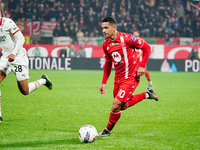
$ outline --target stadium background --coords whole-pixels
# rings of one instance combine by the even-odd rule
[[[134,24],[137,29],[139,22],[142,27],[138,29],[144,32],[148,31],[143,18],[152,19],[146,16],[152,14],[157,18],[156,10],[160,10],[160,15],[163,19],[161,20],[158,19],[154,25],[165,25],[163,18],[167,18],[161,13],[164,9],[165,14],[169,13],[168,20],[172,17],[171,13],[175,14],[176,1],[181,2],[184,11],[183,20],[179,34],[183,34],[186,29],[187,24],[190,24],[189,30],[200,36],[199,29],[195,27],[200,18],[199,15],[198,0],[193,0],[184,1],[176,0],[171,1],[169,0],[129,0],[107,0],[86,0],[82,1],[76,0],[61,1],[33,0],[0,0],[3,15],[14,19],[23,32],[27,42],[24,46],[28,52],[30,63],[30,82],[38,80],[42,74],[46,73],[53,83],[53,90],[49,91],[43,85],[36,91],[27,96],[22,95],[18,90],[14,73],[8,76],[1,84],[1,109],[4,121],[0,124],[0,149],[47,150],[51,149],[106,150],[112,149],[127,150],[200,150],[200,131],[199,108],[200,86],[199,73],[193,73],[199,71],[199,60],[192,60],[187,58],[192,48],[199,53],[199,36],[189,36],[171,37],[169,44],[165,33],[163,37],[159,37],[155,32],[150,32],[149,37],[143,33],[140,36],[150,43],[153,51],[150,59],[148,62],[148,70],[159,70],[150,72],[154,90],[160,99],[158,102],[147,100],[137,104],[137,106],[122,112],[121,118],[114,129],[111,136],[104,138],[98,137],[94,143],[87,144],[81,143],[78,137],[78,131],[83,125],[90,124],[96,127],[99,133],[106,125],[112,102],[114,79],[114,71],[112,72],[106,88],[107,94],[102,95],[98,92],[102,77],[103,70],[95,70],[103,68],[104,62],[101,43],[103,39],[100,28],[99,31],[100,36],[95,33],[90,37],[89,31],[96,31],[89,21],[88,12],[91,5],[95,14],[94,20],[98,22],[95,26],[99,27],[99,21],[106,15],[106,9],[109,16],[113,6],[116,7],[115,11],[117,20],[119,25],[126,24]],[[77,26],[85,35],[77,39],[78,43],[73,42],[69,39],[74,39],[71,34],[67,36],[53,36],[53,29],[61,19],[58,12],[63,10],[59,8],[64,6],[70,10],[64,15],[69,22],[67,22],[68,33],[72,31],[68,26]],[[87,52],[86,58],[60,57],[61,49],[70,49],[73,43],[78,52],[82,44]],[[136,94],[146,90],[148,83],[144,75],[139,85],[134,93]],[[129,10],[131,19],[127,21],[120,10],[123,5],[125,12]],[[59,16],[55,20],[44,18],[45,14]],[[37,47],[41,50],[41,57],[36,57],[34,52]],[[82,24],[80,17],[80,6],[83,6],[82,15],[83,13]],[[38,13],[35,20],[28,18],[34,16],[31,11]],[[164,66],[162,71],[179,71],[175,73],[160,72],[162,66]],[[134,28],[130,27],[128,32],[132,32]],[[172,33],[172,28],[169,27],[169,33]],[[52,13],[44,13],[44,9],[48,11]],[[70,4],[74,1],[74,5],[75,9]],[[98,2],[100,7],[94,7]],[[30,14],[27,7],[31,7]],[[181,71],[194,71],[192,72],[179,72]],[[148,7],[149,13],[145,13]],[[140,16],[138,23],[137,16]],[[119,28],[120,31],[126,28]]]
[[[60,70],[83,69],[103,69],[103,58],[102,43],[103,39],[100,23],[102,18],[106,16],[111,16],[115,17],[118,23],[118,30],[124,32],[131,33],[136,29],[140,30],[141,35],[152,47],[152,51],[148,66],[149,70],[159,70],[167,72],[186,71],[200,72],[200,60],[187,60],[192,49],[196,51],[200,55],[200,0],[113,0],[105,0],[101,1],[97,0],[39,0],[34,0],[30,1],[26,0],[1,0],[1,14],[14,20],[24,34],[26,41],[24,46],[26,49],[30,58],[30,68],[37,69],[56,69]],[[80,58],[69,56],[69,51],[72,45],[74,45],[77,53],[82,45],[86,53],[86,58]],[[63,48],[67,51],[63,58],[60,53]],[[40,53],[40,57],[35,57],[36,48]]]

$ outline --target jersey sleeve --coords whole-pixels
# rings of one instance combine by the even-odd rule
[[[112,58],[108,53],[106,45],[106,43],[104,40],[103,47],[103,48],[105,56],[106,61],[105,62],[103,76],[102,80],[102,84],[106,84],[111,72],[112,68]]]
[[[128,36],[127,34],[126,42],[131,48],[135,48],[140,49],[143,51],[142,58],[142,62],[141,60],[140,67],[146,68],[145,67],[149,57],[151,48],[150,45],[143,40],[139,38],[137,38],[134,36],[130,34]]]
[[[16,25],[14,21],[8,18],[6,18],[4,25],[4,29],[7,30],[9,30],[13,35],[19,31],[19,29],[17,25]]]
[[[104,41],[103,45],[103,49],[105,56],[104,56],[107,62],[108,61],[112,61],[112,57],[109,55],[106,47],[106,41]]]
[[[132,48],[134,48],[141,49],[144,43],[145,42],[141,39],[140,38],[136,38],[134,35],[128,34],[127,38],[126,39],[126,43]]]

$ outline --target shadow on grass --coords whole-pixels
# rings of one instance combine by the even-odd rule
[[[62,145],[76,144],[80,144],[82,143],[78,140],[80,139],[67,139],[65,140],[58,140],[52,141],[54,140],[50,141],[27,141],[15,143],[1,144],[0,143],[0,148],[22,148],[37,147],[54,147]]]

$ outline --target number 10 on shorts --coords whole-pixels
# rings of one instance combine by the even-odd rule
[[[119,93],[118,91],[118,95],[121,99],[122,98],[124,97],[126,92],[124,91],[126,90],[120,89]]]

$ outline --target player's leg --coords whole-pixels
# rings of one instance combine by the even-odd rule
[[[139,94],[133,95],[132,94],[130,98],[124,107],[121,109],[124,110],[132,106],[145,99],[153,99],[157,101],[159,99],[158,97],[154,92],[152,88],[147,88],[147,89],[146,91]],[[132,87],[134,87],[131,92],[133,93],[139,84],[140,80],[140,78],[137,78],[136,76],[136,78],[133,85],[135,85]]]
[[[111,110],[109,117],[109,119],[108,123],[106,127],[102,132],[98,133],[98,136],[109,136],[111,131],[114,127],[117,122],[120,118],[121,114],[121,111],[120,111],[122,107],[124,107],[125,104],[127,104],[121,101],[116,98],[114,98],[114,99]]]
[[[151,87],[152,87],[152,83],[149,72],[147,70],[146,68],[145,75],[148,81],[148,86]]]
[[[139,94],[133,95],[132,95],[130,99],[122,109],[123,110],[124,110],[132,106],[145,99],[146,99],[146,96],[144,92]]]
[[[115,96],[111,109],[111,112],[109,117],[109,121],[106,127],[107,130],[110,131],[112,130],[119,119],[121,115],[121,108],[123,108],[126,103],[121,101],[122,100],[118,100]]]
[[[0,72],[0,84],[6,76],[6,75],[1,69]]]
[[[4,61],[0,60],[0,83],[6,78],[6,74],[7,72],[7,76],[11,71],[11,70],[8,65],[7,61]],[[0,124],[3,120],[3,119],[1,111],[1,87],[0,89]]]
[[[159,98],[156,94],[151,87],[148,87],[146,91],[145,90],[146,98],[149,99],[154,99],[156,101],[160,100],[159,99]]]
[[[0,61],[0,84],[3,80],[4,79],[5,79],[7,75],[9,75],[11,72],[11,68],[7,60],[1,58]]]
[[[51,82],[46,75],[42,75],[41,79],[37,80],[38,81],[30,82],[29,84],[29,71],[28,66],[22,65],[14,65],[12,69],[15,73],[17,79],[18,87],[20,91],[23,95],[27,95],[32,92],[39,88],[41,85],[45,85],[47,87],[51,90],[52,88],[52,84]]]
[[[28,84],[29,88],[29,93],[30,93],[38,88],[42,85],[45,85],[50,91],[52,88],[52,82],[48,79],[47,75],[43,75],[42,74],[41,79],[37,80],[38,81],[31,82]]]
[[[98,133],[98,136],[109,136],[111,131],[112,130],[119,119],[121,115],[121,110],[126,104],[126,102],[124,102],[127,98],[127,94],[125,93],[129,93],[122,87],[120,88],[118,84],[115,83],[114,90],[113,89],[114,98],[109,117],[108,123],[106,127],[102,132]]]
[[[133,95],[132,95],[130,99],[122,109],[123,110],[124,110],[132,106],[145,99],[155,99],[153,100],[158,101],[159,98],[158,97],[154,92],[152,88],[149,87],[145,92],[139,94]]]
[[[0,124],[3,120],[1,110],[1,88],[0,91]]]
[[[50,90],[52,90],[52,83],[49,79],[47,75],[46,76],[45,74],[41,76],[41,79],[45,79],[46,81],[44,85]]]
[[[50,80],[48,79],[46,75],[42,75],[41,79],[38,80],[33,82],[27,83],[30,81],[27,79],[23,79],[25,80],[18,81],[18,87],[20,91],[23,95],[27,95],[32,92],[39,88],[41,85],[45,85],[46,86],[51,90],[52,88],[52,84]]]
[[[145,93],[144,92],[139,94],[133,95],[131,94],[131,95],[125,106],[125,107],[122,108],[122,110],[126,110],[125,109],[132,106],[145,99],[146,97]],[[140,82],[140,77],[136,77],[133,83],[133,86],[131,87],[133,87],[130,92],[130,94],[132,92],[133,93],[136,89]]]

